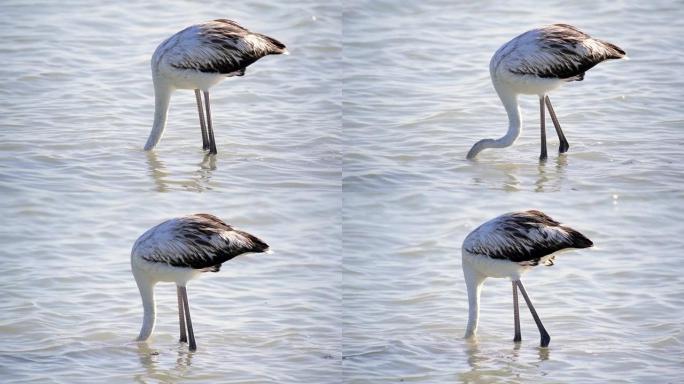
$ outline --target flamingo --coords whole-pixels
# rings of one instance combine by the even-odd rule
[[[142,326],[137,341],[146,341],[154,330],[156,319],[156,304],[154,294],[154,286],[159,282],[175,282],[177,286],[180,330],[180,342],[187,342],[189,337],[189,350],[196,351],[196,343],[190,315],[186,286],[189,281],[200,276],[205,272],[218,272],[224,262],[244,253],[270,252],[268,245],[257,237],[228,225],[217,217],[209,214],[194,214],[168,220],[151,228],[138,238],[133,247],[131,255],[132,271],[141,295],[144,313]]]
[[[152,57],[151,64],[155,94],[155,110],[153,126],[144,148],[147,152],[157,145],[165,129],[170,98],[173,91],[177,89],[194,89],[199,116],[203,148],[213,154],[217,153],[210,110],[209,89],[227,77],[244,76],[246,67],[268,54],[289,54],[284,44],[270,37],[247,30],[234,21],[223,19],[219,19],[188,27],[168,38],[158,46]],[[203,93],[206,112],[206,126],[202,105],[201,89]]]
[[[529,210],[504,214],[484,223],[471,232],[464,240],[462,248],[462,267],[467,288],[469,304],[469,315],[465,334],[465,338],[474,338],[478,330],[480,295],[485,278],[510,278],[512,282],[514,311],[514,342],[520,342],[521,338],[517,290],[520,289],[540,333],[541,338],[540,347],[547,347],[551,339],[543,325],[520,279],[523,274],[539,264],[552,266],[557,252],[572,248],[585,248],[593,246],[592,241],[577,231],[561,224],[542,212],[535,210]]]
[[[559,153],[567,152],[569,145],[547,94],[567,82],[583,80],[586,71],[605,60],[614,59],[627,59],[625,51],[611,43],[593,38],[573,26],[565,24],[554,24],[522,33],[499,48],[490,61],[490,76],[495,89],[508,114],[509,126],[506,135],[498,139],[484,139],[475,143],[467,154],[467,159],[473,159],[483,150],[489,148],[501,148],[511,146],[518,138],[522,130],[522,119],[518,102],[518,94],[535,94],[539,96],[541,129],[541,149],[540,160],[547,159],[545,120],[545,105],[547,106],[557,134],[560,140]]]

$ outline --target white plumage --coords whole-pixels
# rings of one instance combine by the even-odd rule
[[[484,139],[479,141],[472,147],[467,155],[468,160],[476,157],[478,153],[487,148],[502,148],[512,145],[522,132],[522,120],[518,103],[518,94],[535,94],[539,96],[541,121],[541,150],[540,159],[547,159],[544,108],[547,106],[560,141],[559,153],[568,151],[569,145],[564,135],[547,94],[567,82],[583,80],[586,71],[604,60],[626,58],[624,51],[613,44],[593,38],[572,26],[564,24],[555,24],[526,32],[513,39],[498,49],[490,61],[490,74],[492,82],[507,112],[509,119],[509,127],[506,135],[499,139]]]
[[[156,305],[154,297],[154,286],[159,282],[174,282],[177,287],[181,341],[186,341],[186,322],[191,351],[196,348],[187,299],[186,286],[188,282],[205,272],[218,272],[223,263],[243,253],[260,252],[268,252],[268,245],[253,235],[232,227],[213,215],[205,214],[196,214],[168,220],[150,229],[138,238],[133,247],[131,254],[132,271],[141,295],[144,312],[143,323],[138,340],[143,341],[148,339],[153,331],[156,319]]]
[[[540,211],[531,210],[529,211],[508,213],[487,221],[474,230],[465,238],[462,248],[462,266],[467,287],[469,303],[469,318],[465,337],[472,337],[476,335],[479,317],[479,302],[481,289],[486,277],[510,278],[513,285],[514,301],[515,341],[520,341],[520,332],[517,299],[517,289],[520,288],[539,328],[542,339],[541,343],[545,348],[551,340],[541,323],[520,281],[522,275],[533,267],[540,264],[552,266],[557,252],[572,248],[583,248],[590,247],[594,244],[581,233],[554,220]]]
[[[160,44],[154,52],[151,63],[155,92],[155,116],[152,130],[145,146],[145,150],[150,150],[156,146],[164,132],[171,93],[177,89],[195,89],[203,142],[203,148],[213,154],[217,154],[212,125],[208,90],[227,77],[244,75],[246,67],[264,56],[271,54],[288,54],[284,44],[270,37],[249,31],[232,20],[219,19],[191,26],[175,34]],[[206,127],[200,92],[204,92],[204,102],[206,109]]]

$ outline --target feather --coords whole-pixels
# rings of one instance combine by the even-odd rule
[[[493,64],[497,69],[503,61],[506,70],[513,74],[520,75],[529,75],[544,78],[555,78],[569,81],[582,80],[586,71],[603,61],[611,59],[619,59],[625,57],[625,51],[613,44],[593,38],[575,27],[565,24],[555,24],[526,32],[520,35],[501,47],[493,57],[499,62]]]
[[[251,252],[268,252],[268,245],[255,236],[232,227],[215,216],[207,214],[195,214],[179,218],[168,220],[150,229],[136,241],[133,252],[143,259],[149,262],[163,263],[176,267],[182,267],[196,269],[205,269],[215,272],[220,269],[221,264],[241,254]]]
[[[464,249],[472,254],[485,256],[495,259],[503,259],[527,265],[537,265],[541,262],[547,265],[553,265],[553,257],[545,258],[545,257],[565,248],[585,248],[590,247],[594,244],[583,235],[570,227],[564,226],[542,212],[534,210],[530,211],[507,213],[484,223],[469,234],[464,241]]]
[[[154,56],[162,56],[165,61],[174,68],[192,70],[209,73],[217,73],[240,76],[244,74],[245,68],[264,56],[271,54],[282,54],[287,52],[285,45],[273,38],[257,33],[251,32],[233,21],[224,19],[219,19],[209,22],[189,27],[179,32],[162,43],[157,50]]]

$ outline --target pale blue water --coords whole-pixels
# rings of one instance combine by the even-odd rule
[[[681,80],[684,7],[667,3],[519,2],[515,4],[390,1],[331,2],[166,2],[156,4],[4,1],[0,6],[0,200],[0,268],[0,337],[0,381],[11,383],[172,382],[289,383],[505,383],[678,382],[684,369],[682,240],[684,87]],[[539,165],[538,106],[534,96],[521,98],[526,130],[515,147],[483,152],[475,163],[464,160],[466,152],[477,139],[503,135],[507,118],[489,81],[488,60],[499,46],[526,29],[553,22],[567,22],[624,48],[632,60],[604,63],[550,96],[572,148],[565,157],[556,155],[557,142],[549,121],[549,161]],[[523,281],[552,338],[549,350],[538,349],[538,334],[529,313],[521,307],[523,344],[514,346],[509,281],[488,280],[483,293],[479,343],[470,345],[462,339],[468,310],[459,255],[462,239],[480,223],[505,211],[537,208],[589,235],[597,247],[559,255],[555,267],[534,269]],[[168,283],[157,286],[159,317],[153,340],[136,344],[142,311],[129,264],[130,247],[141,232],[167,218],[192,212],[209,212],[268,241],[275,253],[241,256],[224,265],[221,271],[192,282],[188,287],[198,345],[196,354],[178,344],[175,288]],[[189,24],[225,17],[285,42],[292,55],[266,57],[250,67],[245,77],[228,79],[212,90],[212,106],[219,156],[203,156],[193,92],[180,91],[173,95],[167,132],[155,152],[142,152],[152,122],[153,96],[148,60],[159,42]]]
[[[1,382],[121,383],[140,382],[337,382],[341,365],[341,296],[340,83],[341,22],[338,7],[310,1],[289,7],[266,2],[248,4],[165,2],[144,5],[133,3],[48,2],[32,5],[20,1],[2,3],[0,14],[0,77],[5,81],[0,89],[0,179],[1,245],[0,378]],[[212,107],[219,154],[214,160],[203,157],[194,93],[180,90],[173,95],[166,134],[155,153],[141,151],[152,124],[154,103],[149,60],[157,44],[171,34],[191,24],[221,17],[233,18],[250,29],[276,37],[290,46],[291,56],[269,56],[251,66],[244,77],[228,79],[212,90]],[[130,250],[135,239],[150,227],[167,218],[194,212],[209,212],[266,240],[275,253],[241,256],[224,265],[220,273],[207,275],[187,286],[199,351],[188,355],[187,345],[179,345],[175,288],[172,284],[158,284],[158,325],[149,345],[135,343],[142,317],[139,295],[130,271]]]
[[[349,1],[344,19],[344,82],[343,102],[344,194],[343,369],[347,383],[387,383],[404,382],[533,383],[680,382],[684,370],[683,227],[680,214],[684,201],[684,84],[679,72],[683,66],[684,7],[666,2],[649,3],[543,2],[478,2],[468,6],[443,2]],[[567,156],[557,156],[557,138],[548,118],[549,161],[540,166],[538,100],[534,95],[521,97],[525,128],[518,144],[508,149],[484,151],[474,163],[463,159],[471,145],[481,138],[503,136],[507,126],[507,117],[489,80],[488,61],[495,50],[511,38],[533,27],[556,22],[567,22],[625,49],[632,60],[603,63],[588,72],[584,81],[570,84],[550,95],[571,147]],[[511,287],[507,280],[491,279],[484,284],[478,345],[473,346],[462,340],[467,318],[467,302],[462,274],[460,249],[463,238],[480,223],[504,212],[538,208],[588,235],[597,244],[594,249],[561,254],[552,268],[538,268],[523,278],[527,289],[552,339],[549,350],[539,350],[539,335],[526,307],[521,307],[523,341],[519,348],[514,345]]]

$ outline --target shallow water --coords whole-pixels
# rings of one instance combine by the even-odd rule
[[[81,1],[27,5],[19,1],[0,4],[0,78],[0,183],[1,243],[0,376],[3,382],[153,382],[310,383],[677,382],[684,367],[681,251],[684,247],[679,210],[684,202],[682,82],[684,9],[664,1],[644,7],[628,1],[616,6],[559,2],[456,6],[451,2],[373,1],[311,2],[286,5],[275,2],[127,4],[93,6]],[[585,78],[550,95],[571,146],[568,155],[555,154],[556,141],[549,119],[549,161],[539,164],[538,107],[535,96],[521,97],[526,129],[515,147],[484,152],[472,163],[463,158],[475,140],[503,135],[507,119],[489,80],[488,63],[492,53],[511,37],[535,26],[562,20],[625,48],[632,60],[604,63],[591,70]],[[181,90],[173,95],[166,134],[155,152],[142,152],[152,122],[153,96],[148,59],[159,41],[189,24],[224,16],[287,43],[291,56],[269,56],[249,67],[245,77],[229,79],[212,90],[212,108],[219,153],[215,158],[203,156],[193,93]],[[240,256],[188,286],[199,351],[192,353],[177,343],[176,299],[173,284],[158,284],[158,324],[150,343],[135,343],[143,310],[129,266],[130,247],[141,232],[167,218],[192,212],[209,212],[268,241],[275,253]],[[470,230],[499,213],[535,207],[587,234],[597,246],[559,256],[554,267],[535,269],[523,280],[552,338],[549,349],[538,349],[538,334],[529,313],[521,306],[523,343],[514,345],[509,281],[493,279],[484,284],[479,342],[462,340],[468,308],[460,265],[460,244]]]
[[[684,247],[680,214],[683,201],[684,84],[677,72],[682,66],[682,8],[662,3],[643,8],[630,1],[616,5],[518,2],[516,6],[487,3],[456,7],[450,2],[408,2],[399,7],[388,1],[359,1],[348,7],[344,20],[344,234],[343,284],[344,308],[343,368],[347,383],[417,382],[521,383],[540,382],[679,382],[684,371],[683,309],[681,252]],[[624,48],[632,60],[603,63],[588,72],[585,81],[569,84],[550,95],[571,146],[569,154],[558,157],[556,136],[548,116],[549,160],[540,165],[538,101],[535,96],[520,97],[526,128],[515,147],[482,152],[475,163],[463,159],[472,144],[482,138],[503,136],[507,126],[507,117],[489,80],[488,63],[493,52],[512,37],[535,26],[560,21],[570,23]],[[514,346],[511,286],[506,279],[490,279],[484,284],[478,345],[463,340],[468,307],[459,251],[464,237],[481,222],[508,211],[538,208],[588,235],[596,245],[593,249],[561,254],[552,268],[538,267],[523,279],[552,340],[548,350],[540,349],[537,329],[524,304],[521,308],[523,343]]]
[[[337,382],[341,365],[340,298],[341,269],[340,110],[341,24],[338,7],[304,2],[295,7],[278,7],[272,3],[236,4],[169,2],[145,5],[113,3],[95,7],[86,2],[49,3],[31,6],[3,1],[0,26],[2,67],[0,164],[2,269],[0,381],[7,382],[101,382]],[[190,90],[173,94],[167,130],[157,150],[149,154],[141,151],[151,127],[154,102],[149,59],[157,44],[172,33],[194,23],[221,17],[232,17],[251,29],[276,37],[290,46],[291,56],[269,56],[251,66],[244,77],[228,79],[212,90],[212,107],[219,154],[215,159],[203,156],[194,95]],[[175,288],[169,283],[158,284],[158,326],[149,345],[135,343],[142,316],[139,294],[130,272],[130,248],[140,233],[167,218],[194,212],[209,212],[268,241],[275,253],[241,256],[224,265],[220,273],[204,276],[187,287],[199,351],[189,354],[186,345],[179,345]]]

